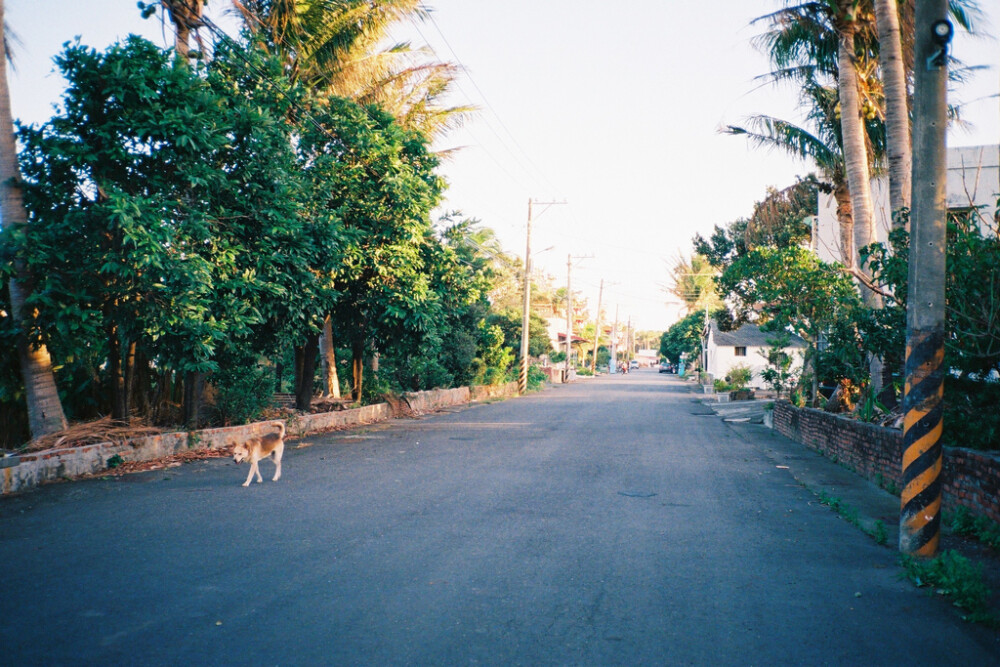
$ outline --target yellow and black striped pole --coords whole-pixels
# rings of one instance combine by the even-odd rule
[[[946,20],[947,0],[924,0],[915,6],[915,70],[913,148],[913,188],[908,282],[904,412],[904,442],[900,526],[900,550],[904,553],[924,557],[934,556],[938,549],[940,534],[943,402],[945,320],[946,196],[946,101],[947,53],[953,26]]]
[[[903,553],[931,557],[937,552],[940,533],[941,484],[940,479],[942,460],[941,440],[943,403],[943,328],[935,331],[909,331],[905,367],[906,377],[904,407],[904,442],[900,528],[900,548]]]

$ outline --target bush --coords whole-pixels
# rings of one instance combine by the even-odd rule
[[[729,384],[731,389],[738,390],[744,389],[748,385],[752,379],[753,372],[748,366],[742,365],[738,365],[731,368],[725,379]]]
[[[527,380],[528,390],[537,390],[548,380],[548,376],[542,371],[540,367],[536,365],[530,365],[528,371]]]
[[[948,446],[959,446],[972,449],[991,451],[1000,451],[1000,415],[995,407],[1000,404],[1000,384],[993,382],[984,382],[966,378],[960,379],[946,375],[944,395],[944,430],[941,443]]]
[[[265,408],[270,406],[275,389],[275,377],[270,368],[254,363],[241,364],[233,363],[215,373],[212,377],[212,382],[216,390],[215,410],[218,421],[224,425],[236,425],[250,423],[259,417]]]

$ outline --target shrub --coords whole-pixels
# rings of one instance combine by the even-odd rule
[[[216,391],[215,409],[218,421],[225,425],[234,425],[245,424],[255,420],[270,405],[275,389],[275,378],[270,368],[264,367],[256,363],[239,364],[233,363],[215,373],[211,378]]]

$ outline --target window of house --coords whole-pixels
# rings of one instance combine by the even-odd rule
[[[747,348],[744,346],[737,346],[733,349],[735,349],[735,356],[740,357],[745,357],[747,354]]]

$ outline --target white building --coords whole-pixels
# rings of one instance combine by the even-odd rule
[[[749,387],[761,389],[768,387],[762,376],[762,371],[768,367],[768,355],[771,350],[769,339],[774,338],[775,334],[764,332],[755,324],[746,324],[735,330],[726,332],[720,330],[714,318],[708,322],[703,335],[704,367],[713,379],[724,379],[733,367],[742,365],[750,368],[753,374]],[[807,345],[801,337],[791,334],[788,345],[781,350],[792,359],[792,371],[797,372],[802,371],[803,353]]]
[[[949,209],[967,209],[971,207],[982,207],[987,216],[991,218],[1000,196],[1000,145],[950,148],[947,152],[947,188],[946,202]],[[821,195],[818,213],[813,227],[812,246],[822,261],[843,263],[839,240],[839,224],[836,214],[836,203],[832,195]],[[886,243],[892,222],[888,188],[888,175],[881,175],[872,179],[871,183],[877,241]],[[913,183],[914,194],[918,189],[919,184]]]

